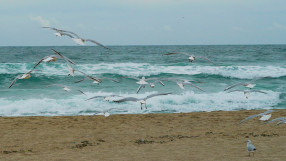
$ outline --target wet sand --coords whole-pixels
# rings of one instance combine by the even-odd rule
[[[112,115],[106,118],[103,116],[97,116],[90,118],[86,116],[35,117],[0,117],[0,140],[1,144],[0,149],[0,160],[54,160],[63,161],[78,160],[152,160],[156,161],[177,160],[221,160],[226,160],[239,161],[243,160],[272,161],[279,161],[286,160],[286,124],[276,126],[275,124],[265,125],[258,118],[250,120],[240,125],[237,124],[246,117],[263,111],[233,111],[201,112],[170,114],[148,114],[126,115]],[[248,153],[246,150],[246,142],[249,138],[258,150],[253,157],[248,157]],[[286,110],[280,110],[273,113],[271,119],[279,117],[286,116]]]

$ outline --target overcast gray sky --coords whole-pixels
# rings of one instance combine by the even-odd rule
[[[70,30],[85,38],[93,39],[105,45],[195,45],[238,44],[285,44],[286,40],[286,0],[178,0],[74,0],[0,0],[0,46],[38,46],[61,45],[75,45],[72,40],[67,37],[56,37],[51,30],[40,28],[43,26],[51,26],[66,30]]]

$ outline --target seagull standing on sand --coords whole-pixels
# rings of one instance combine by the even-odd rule
[[[264,119],[262,120],[265,121],[269,119],[270,119],[271,115],[270,114],[270,118],[269,115],[266,115],[275,111],[273,110],[268,110],[264,112],[259,114],[253,115],[250,116],[246,118],[239,123],[240,124],[248,120],[256,117],[260,117]]]
[[[235,92],[243,92],[246,97],[247,100],[249,96],[251,94],[249,93],[257,92],[255,93],[260,93],[267,94],[267,93],[262,91],[256,90],[231,90],[233,91],[229,91],[228,93]]]
[[[213,62],[209,59],[205,57],[201,56],[188,55],[190,54],[183,52],[173,52],[175,53],[171,53],[163,54],[164,55],[172,55],[179,54],[183,54],[187,56],[188,56],[189,62],[192,62],[197,58],[203,59],[208,61],[209,62],[214,64],[214,62]]]
[[[141,111],[142,109],[142,105],[145,104],[145,108],[147,109],[146,102],[146,100],[153,97],[163,95],[167,95],[172,93],[160,93],[158,94],[152,94],[147,96],[147,97],[139,99],[137,98],[132,97],[128,97],[121,99],[113,101],[113,102],[117,102],[118,103],[130,101],[135,102],[139,102],[141,105]]]
[[[249,153],[249,158],[250,156],[251,151],[253,153],[253,157],[254,157],[254,153],[256,150],[255,146],[252,144],[250,140],[248,140],[247,143],[247,150]]]
[[[27,79],[31,78],[31,73],[34,71],[41,71],[39,70],[30,70],[30,71],[24,74],[18,75],[12,82],[9,87],[10,88],[15,84],[18,79]]]

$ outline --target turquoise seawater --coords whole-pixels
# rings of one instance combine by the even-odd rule
[[[46,116],[65,115],[87,115],[110,108],[119,108],[124,110],[110,112],[113,113],[170,113],[200,111],[233,110],[248,109],[282,109],[286,107],[286,45],[231,45],[209,46],[110,46],[111,51],[97,46],[43,47],[0,47],[0,116],[19,116],[42,115]],[[45,56],[54,54],[51,49],[55,49],[76,63],[75,68],[95,77],[108,77],[120,81],[120,84],[105,79],[101,84],[97,85],[88,80],[75,84],[74,82],[83,78],[82,74],[76,72],[74,77],[68,75],[67,65],[64,60],[60,59],[55,62],[41,64],[36,68],[40,70],[33,73],[31,79],[18,80],[12,88],[8,88],[16,76],[31,70],[36,63]],[[186,85],[184,90],[178,87],[177,83],[164,81],[165,85],[156,84],[155,88],[146,87],[136,94],[138,85],[136,80],[123,78],[127,76],[153,78],[177,78],[197,81],[202,83],[193,83],[207,91],[203,92]],[[87,98],[98,95],[104,95],[117,94],[126,97],[144,97],[152,93],[172,92],[172,95],[155,97],[147,100],[147,109],[141,110],[138,102],[115,103],[97,99],[86,101]],[[222,91],[227,87],[236,83],[248,81],[257,77],[266,77],[255,82],[255,89],[268,93],[251,93],[248,100],[241,91],[229,93]],[[212,64],[202,59],[197,59],[191,64],[185,55],[178,55],[162,56],[169,52],[186,52],[194,55],[207,57],[216,64]],[[61,84],[78,88],[87,94],[87,97],[76,91],[67,92],[56,86],[46,87],[51,84]],[[244,87],[238,87],[235,89],[244,89]]]

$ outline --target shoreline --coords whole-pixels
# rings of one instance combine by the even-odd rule
[[[24,116],[0,117],[0,129],[1,138],[0,155],[3,160],[261,160],[282,160],[286,158],[286,124],[282,124],[277,127],[275,124],[265,125],[256,118],[250,120],[238,126],[238,122],[251,115],[260,113],[266,110],[242,110],[240,111],[221,111],[205,112],[145,114],[119,114],[111,115],[106,118],[101,115],[96,115],[90,119],[89,116]],[[246,140],[250,139],[257,149],[255,156],[249,158],[246,149]],[[270,120],[280,117],[286,117],[286,109],[279,109],[272,113]]]

